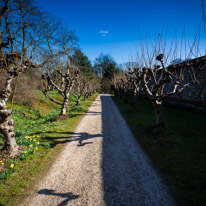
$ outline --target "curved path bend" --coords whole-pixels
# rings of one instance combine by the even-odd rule
[[[37,190],[22,204],[26,206],[62,206],[66,205],[77,206],[152,206],[175,206],[171,196],[168,191],[168,189],[156,172],[152,167],[150,162],[138,144],[123,118],[111,98],[109,94],[101,94],[94,102],[86,115],[81,121],[72,135],[64,149],[45,177],[38,186]]]

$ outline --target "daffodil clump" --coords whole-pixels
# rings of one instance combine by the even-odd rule
[[[10,168],[14,168],[14,164],[12,164],[14,163],[10,164]]]
[[[17,165],[19,160],[17,159],[13,160],[11,159],[9,160],[3,160],[5,161],[0,160],[0,173],[1,171],[0,175],[0,179],[6,179],[13,173],[12,171],[15,167],[15,165]]]
[[[19,146],[20,151],[21,149],[19,156],[14,159],[9,159],[9,157],[0,157],[0,179],[7,179],[16,169],[16,167],[21,160],[32,160],[38,156],[41,152],[40,146],[46,148],[47,148],[47,146],[43,144],[41,144],[41,140],[47,137],[48,128],[50,128],[50,124],[54,124],[49,120],[51,119],[58,114],[59,111],[52,112],[51,114],[43,115],[40,111],[25,107],[15,107],[17,106],[13,107],[13,118],[16,123],[15,124],[15,134],[17,143]],[[4,138],[0,136],[0,143],[4,143]],[[1,146],[0,144],[0,148],[1,150]]]
[[[27,149],[21,152],[21,156],[20,154],[21,159],[26,159],[29,155],[29,154],[33,153],[31,154],[35,154],[36,150],[37,151],[40,144],[40,139],[39,141],[40,136],[38,135],[33,135],[31,136],[25,136],[24,139],[24,145],[27,146]]]
[[[1,159],[0,161],[0,172],[4,170],[4,166],[5,164]]]
[[[21,145],[26,146],[25,148],[16,159],[11,159],[4,162],[1,159],[0,162],[0,179],[6,179],[15,171],[15,167],[19,162],[21,160],[26,160],[30,158],[31,154],[32,154],[33,159],[35,154],[38,150],[40,145],[40,135],[30,135],[32,136],[27,136],[21,137],[21,142],[20,140]]]
[[[0,166],[3,165],[4,165],[4,163],[1,159],[0,161]]]

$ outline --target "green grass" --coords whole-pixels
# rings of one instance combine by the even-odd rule
[[[67,120],[57,121],[52,121],[60,113],[60,107],[57,107],[56,104],[52,103],[39,92],[37,91],[38,98],[34,102],[33,109],[22,105],[14,105],[13,110],[13,117],[16,122],[15,126],[16,138],[18,143],[23,151],[26,151],[26,154],[22,153],[19,158],[11,160],[8,159],[4,162],[7,169],[0,173],[0,205],[7,206],[19,205],[22,200],[29,195],[31,186],[32,184],[32,187],[39,182],[51,166],[64,146],[67,141],[68,143],[70,134],[73,131],[80,120],[87,111],[89,107],[98,95],[97,93],[87,100],[81,102],[81,106],[75,107],[76,103],[74,97],[71,96],[70,102],[68,110],[69,117]],[[3,152],[2,148],[3,148],[4,139],[0,136],[0,157]],[[56,92],[52,92],[52,96],[57,99],[62,99]],[[10,168],[10,164],[14,164],[14,168]]]
[[[205,149],[206,141],[206,118],[205,116],[185,111],[166,106],[164,106],[164,115],[166,127],[159,135],[153,135],[149,133],[147,128],[151,128],[155,123],[155,114],[151,104],[148,100],[142,99],[137,99],[137,106],[138,110],[135,112],[130,110],[130,105],[124,104],[123,100],[119,100],[117,97],[113,97],[113,99],[139,142],[152,161],[156,169],[162,174],[169,186],[176,199],[178,205],[191,205],[196,206],[205,205],[206,199],[206,153]]]

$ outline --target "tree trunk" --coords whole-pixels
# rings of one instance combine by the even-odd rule
[[[67,97],[65,97],[64,100],[61,110],[61,115],[66,115],[66,113],[68,105],[69,98]]]
[[[134,94],[132,98],[131,106],[133,110],[136,110],[136,102],[137,94]]]
[[[156,125],[159,126],[165,125],[164,124],[163,113],[162,102],[160,103],[159,101],[158,103],[156,102],[154,103],[153,104],[155,110],[156,118]]]
[[[125,104],[128,104],[128,98],[129,97],[125,96],[124,101]]]
[[[76,106],[79,106],[80,104],[80,99],[78,97],[77,100]]]
[[[12,112],[8,110],[7,109],[7,113],[8,115],[4,121],[3,119],[3,124],[1,121],[0,124],[0,131],[4,136],[6,141],[5,142],[5,147],[8,152],[9,150],[10,155],[13,156],[17,155],[18,153],[18,146],[16,142],[14,130],[14,128],[13,126],[15,122],[14,121],[11,117]]]
[[[13,79],[13,76],[10,76],[6,81],[6,85],[4,90],[1,95],[0,100],[0,132],[4,135],[5,139],[5,146],[7,150],[11,154],[9,155],[14,156],[18,154],[18,146],[16,142],[14,130],[14,126],[13,126],[15,123],[11,115],[12,115],[12,111],[7,109],[6,103],[8,99],[11,94],[11,83]]]
[[[12,111],[14,101],[14,97],[15,97],[16,90],[18,83],[19,78],[21,74],[21,72],[16,78],[15,84],[14,87],[12,96],[11,101],[11,109]]]
[[[119,92],[118,96],[120,100],[121,98],[122,100],[123,93]]]

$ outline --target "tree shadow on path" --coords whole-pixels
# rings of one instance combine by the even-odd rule
[[[71,192],[67,193],[56,193],[55,190],[47,189],[42,189],[38,191],[38,194],[41,194],[48,195],[61,197],[66,199],[59,204],[57,205],[59,206],[63,206],[67,205],[68,202],[74,199],[76,199],[80,196],[76,195],[73,195]]]
[[[68,132],[58,132],[58,134],[68,134],[68,139],[65,139],[65,137],[47,137],[45,138],[51,142],[51,144],[50,144],[52,148],[56,146],[58,144],[64,144],[66,143],[75,141],[78,142],[77,146],[84,146],[88,144],[92,144],[94,142],[84,142],[82,141],[87,141],[87,140],[99,137],[102,137],[102,134],[92,134],[81,132],[82,133]]]
[[[100,137],[102,137],[102,134],[96,134],[92,135],[88,133],[73,133],[75,136],[74,135],[72,140],[70,140],[70,142],[74,141],[78,141],[78,145],[76,146],[85,146],[87,144],[91,144],[94,142],[87,142],[83,143],[83,141],[85,141],[89,139]]]

